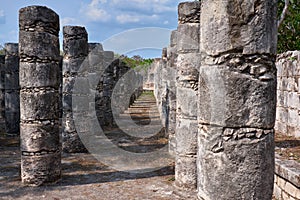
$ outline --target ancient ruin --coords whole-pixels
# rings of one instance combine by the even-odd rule
[[[59,112],[58,108],[59,100],[59,63],[60,59],[59,52],[59,41],[58,37],[59,29],[59,16],[53,11],[46,7],[36,6],[32,6],[23,8],[19,11],[19,45],[20,67],[20,101],[21,121],[20,125],[21,171],[22,182],[27,185],[41,185],[47,183],[52,183],[58,181],[61,176],[61,150],[59,128]]]
[[[276,103],[276,69],[275,64],[277,40],[276,0],[261,1],[259,5],[253,2],[223,1],[202,1],[200,21],[200,44],[201,62],[199,78],[199,111],[198,115],[199,127],[197,164],[198,168],[198,198],[203,199],[272,199],[274,175],[274,130]]]
[[[0,142],[8,142],[8,150],[0,146],[3,169],[0,175],[0,197],[23,198],[14,194],[16,190],[9,184],[19,184],[18,174],[17,159],[21,157],[21,180],[24,185],[37,186],[42,189],[24,189],[25,197],[63,199],[68,195],[77,193],[88,199],[117,199],[121,196],[128,199],[189,199],[193,200],[238,199],[272,200],[272,195],[280,199],[300,199],[300,170],[289,162],[284,163],[274,157],[274,132],[300,137],[300,120],[299,116],[300,100],[299,77],[300,55],[298,51],[276,54],[277,36],[277,0],[253,1],[202,1],[181,2],[178,6],[178,28],[170,32],[169,47],[163,48],[161,58],[156,58],[146,69],[138,65],[134,68],[115,52],[105,50],[105,43],[89,43],[87,29],[81,26],[63,26],[63,51],[60,52],[59,37],[59,16],[51,9],[41,6],[29,6],[19,10],[19,43],[6,43],[4,56],[0,56],[0,129],[1,133]],[[95,154],[88,147],[92,144],[111,144],[132,156],[128,158],[113,151],[108,156],[112,161],[121,160],[138,165],[132,158],[138,153],[142,167],[150,159],[153,163],[169,163],[161,168],[150,167],[142,172],[130,169],[124,172],[94,158]],[[165,148],[164,157],[156,160],[150,154]],[[20,149],[11,147],[9,142],[16,141],[20,138]],[[95,137],[85,138],[92,129]],[[50,189],[43,186],[51,183],[56,185]],[[2,194],[2,186],[10,191]],[[127,168],[126,163],[122,163],[121,169]],[[103,145],[108,153],[111,147]],[[78,116],[83,121],[75,123]],[[91,138],[99,141],[92,143]],[[171,156],[167,158],[168,151]]]
[[[63,29],[64,40],[63,45],[64,52],[63,67],[62,71],[63,75],[62,88],[62,95],[63,105],[62,128],[63,129],[62,136],[62,141],[63,151],[72,153],[79,152],[87,152],[79,137],[77,133],[73,118],[72,105],[72,95],[74,83],[78,75],[78,71],[88,54],[89,49],[88,40],[88,36],[87,32],[84,27],[76,26],[64,26]]]
[[[19,81],[19,65],[18,44],[14,43],[6,43],[5,46],[6,53],[5,60],[4,81],[5,93],[5,116],[6,120],[5,121],[5,130],[7,135],[12,137],[19,136],[20,126],[20,103],[19,92],[20,88]]]
[[[178,22],[179,24],[177,30],[177,51],[178,55],[176,64],[177,68],[176,78],[177,82],[176,87],[176,99],[177,105],[176,109],[177,113],[176,120],[176,131],[175,135],[176,141],[175,176],[175,183],[179,186],[189,188],[189,189],[196,188],[197,180],[196,160],[197,152],[197,134],[198,130],[197,113],[197,103],[198,81],[199,68],[200,64],[199,46],[200,2],[186,2],[184,3],[180,3],[178,7]]]

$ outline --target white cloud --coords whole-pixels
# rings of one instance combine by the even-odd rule
[[[177,7],[175,6],[174,5],[174,1],[168,0],[132,0],[128,1],[120,0],[110,0],[112,7],[124,8],[141,10],[142,11],[151,11],[152,13],[156,13],[171,12],[176,11]]]
[[[139,22],[143,23],[155,20],[158,20],[160,18],[159,16],[155,14],[151,15],[144,15],[134,14],[136,15],[128,14],[121,14],[117,16],[116,17],[117,22],[122,24],[129,23],[139,23]]]
[[[76,23],[76,19],[68,17],[63,18],[61,20],[61,24],[62,26],[66,25],[70,25],[71,24]]]
[[[108,21],[111,17],[111,15],[106,12],[107,11],[102,8],[100,8],[100,3],[101,5],[107,3],[107,0],[92,0],[91,3],[82,7],[81,12],[85,14],[89,20],[94,21],[99,21],[104,22]]]
[[[139,16],[135,16],[127,14],[123,14],[116,16],[116,20],[120,23],[122,24],[127,23],[138,22],[140,21],[140,17]]]

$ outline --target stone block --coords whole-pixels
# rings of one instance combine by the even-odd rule
[[[95,51],[100,52],[98,51],[103,51],[103,45],[100,43],[88,43],[89,47],[89,52]]]
[[[182,118],[196,119],[197,117],[197,95],[196,91],[192,90],[192,89],[177,87],[177,93],[176,91],[177,97],[177,116],[184,117]]]
[[[37,92],[21,92],[20,97],[20,102],[21,120],[47,120],[58,119],[59,114],[58,111],[58,106],[59,96],[57,91],[41,91]]]
[[[60,149],[60,145],[59,126],[60,125],[56,124],[48,122],[49,123],[43,122],[45,123],[37,124],[35,123],[31,124],[21,123],[20,127],[21,129],[20,133],[21,135],[20,139],[21,141],[21,151],[30,152],[39,152],[44,151],[48,152],[53,151],[51,152],[56,151]]]
[[[63,66],[62,71],[64,75],[69,74],[74,74],[78,73],[79,69],[81,68],[85,58],[83,57],[84,58],[80,58],[64,59],[63,62]]]
[[[39,31],[43,31],[51,33],[58,36],[59,28],[59,16],[52,10],[46,7],[42,6],[31,6],[20,9],[19,14],[19,26],[20,30],[24,30],[33,31],[31,30]]]
[[[23,61],[34,58],[42,60],[59,61],[60,54],[59,49],[59,40],[57,36],[44,32],[32,32],[20,31],[19,34],[19,52],[20,56],[23,60],[25,58],[27,59]]]
[[[236,72],[225,66],[201,66],[200,70],[199,95],[199,119],[201,123],[212,124],[227,127],[246,127],[269,128],[273,128],[275,122],[276,98],[276,82],[275,78],[267,81],[261,81],[246,74]]]
[[[176,130],[175,134],[176,142],[176,155],[180,156],[195,155],[197,154],[197,140],[198,128],[198,124],[196,119],[194,120],[187,119],[177,118],[176,123]]]
[[[5,58],[5,72],[8,73],[6,72],[14,73],[18,73],[19,71],[19,57],[16,55],[7,55]]]
[[[179,24],[177,30],[178,30],[177,35],[177,52],[179,53],[198,52],[199,52],[199,39],[200,33],[199,35],[200,24],[196,23],[192,23],[194,24]]]
[[[178,31],[177,30],[173,30],[171,33],[170,38],[170,47],[176,47],[177,43],[177,39]]]
[[[278,181],[278,184],[282,189],[285,184],[284,179],[287,180],[294,185],[299,188],[300,186],[300,164],[293,160],[285,160],[278,158],[278,155],[275,160],[275,174],[276,174],[281,177],[284,178],[280,183]]]
[[[5,89],[8,90],[16,90],[20,89],[19,78],[19,73],[11,73],[9,72],[5,74]]]
[[[298,94],[296,93],[298,92],[292,92],[288,93],[288,106],[291,108],[297,109],[300,108],[300,95]]]
[[[253,1],[248,1],[244,0],[242,1],[205,1],[201,2],[201,14],[200,18],[201,22],[201,26],[200,30],[201,34],[201,42],[200,40],[201,51],[205,52],[209,55],[218,55],[222,53],[238,50],[244,54],[268,53],[275,54],[277,47],[277,30],[277,0],[264,1],[260,1],[260,7]]]
[[[5,112],[5,130],[8,134],[12,134],[19,135],[20,133],[20,124],[19,126],[20,120],[20,112]]]
[[[22,177],[22,182],[27,185],[39,186],[45,183],[52,183],[58,181],[61,177],[61,156],[60,152],[56,152],[58,153],[53,153],[49,154],[32,156],[26,156],[22,155],[21,160],[21,168],[22,172],[21,179]]]
[[[289,182],[287,180],[284,190],[291,196],[297,198],[297,192],[298,194],[300,189],[295,186]]]
[[[178,5],[178,21],[180,24],[189,23],[199,23],[200,19],[200,9],[201,3],[197,1],[193,1],[195,2],[183,2]]]
[[[282,189],[280,187],[279,188],[277,184],[274,184],[274,192],[273,192],[276,199],[281,199],[282,195]]]
[[[196,157],[192,156],[191,157],[185,156],[187,157],[181,156],[180,157],[176,156],[175,167],[175,185],[182,188],[191,189],[196,188],[197,182],[197,172],[196,161]]]
[[[272,199],[274,176],[274,134],[270,133],[259,138],[249,138],[247,137],[227,140],[224,140],[225,133],[223,127],[206,126],[202,124],[198,136],[198,153],[197,157],[198,171],[198,196],[202,198],[210,197],[210,199],[238,199],[265,199]],[[241,129],[242,133],[247,129]],[[225,194],[224,191],[231,191]]]
[[[5,108],[6,112],[16,112],[16,113],[20,112],[20,101],[19,92],[17,91],[6,91],[5,96]]]
[[[58,89],[60,83],[59,76],[59,65],[55,63],[31,63],[21,62],[20,65],[20,83],[22,88],[45,87],[51,87],[57,89]]]
[[[294,126],[295,127],[299,125],[299,117],[298,110],[292,109],[288,109],[288,122],[287,124],[291,126]]]

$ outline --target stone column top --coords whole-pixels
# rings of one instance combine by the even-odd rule
[[[43,32],[47,32],[56,35],[58,35],[59,29],[60,31],[59,17],[54,11],[44,6],[31,6],[20,9],[19,14],[19,25],[20,31],[29,31],[34,32],[32,31]]]
[[[195,1],[193,2],[183,2],[178,5],[178,20],[179,24],[192,23],[199,23],[200,21],[200,8],[201,4],[200,1]]]
[[[103,51],[103,45],[100,43],[88,43],[89,47],[89,51],[90,53],[93,49],[97,48],[97,51]]]
[[[64,38],[75,37],[74,39],[81,38],[87,38],[87,34],[88,35],[86,30],[85,27],[79,26],[64,26],[63,28],[63,32]]]
[[[8,55],[14,55],[18,56],[18,43],[5,43],[5,54]]]

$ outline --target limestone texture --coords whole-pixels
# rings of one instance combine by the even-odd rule
[[[6,54],[5,59],[4,85],[5,89],[4,100],[5,98],[4,106],[5,104],[5,114],[6,118],[5,123],[5,127],[6,135],[10,137],[15,137],[20,135],[20,99],[19,94],[20,90],[19,79],[19,52],[17,43],[5,43],[5,50]]]
[[[175,168],[175,184],[182,188],[195,190],[197,186],[197,169],[196,165],[197,151],[197,139],[198,125],[197,120],[198,86],[200,59],[199,51],[200,9],[200,2],[184,2],[179,4],[178,9],[178,17],[177,40],[176,85],[176,128],[175,135],[176,145]]]
[[[31,6],[20,9],[19,14],[19,26],[20,30],[19,35],[20,74],[20,117],[21,121],[20,126],[21,167],[21,175],[22,181],[25,185],[36,186],[57,182],[61,176],[61,152],[59,122],[59,111],[60,63],[58,34],[59,32],[59,18],[57,14],[49,8],[41,6]],[[16,99],[13,96],[8,99]]]
[[[198,198],[207,200],[212,199],[258,199],[263,200],[272,199],[274,175],[274,130],[276,103],[276,72],[275,61],[277,38],[277,27],[276,18],[277,0],[271,0],[267,1],[263,0],[257,1],[248,0],[238,1],[213,1],[205,0],[201,2],[200,31],[200,51],[201,55],[199,79],[199,89],[198,120],[199,124],[198,137],[197,171],[198,175]]]

